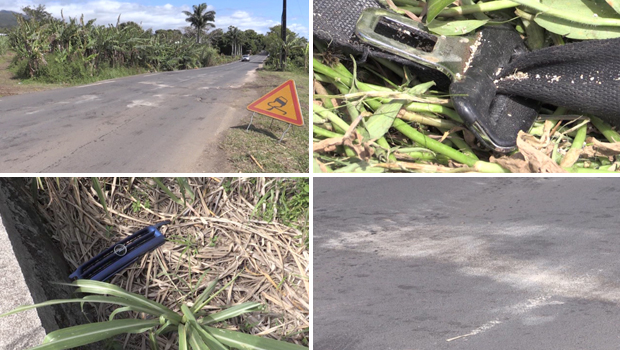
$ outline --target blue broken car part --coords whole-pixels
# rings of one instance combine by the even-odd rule
[[[435,81],[438,89],[449,92],[453,106],[465,124],[485,146],[499,152],[508,152],[516,148],[516,141],[519,130],[528,131],[538,114],[540,102],[568,108],[579,113],[590,113],[620,127],[620,39],[591,40],[529,51],[511,24],[486,26],[474,35],[454,37],[432,35],[425,26],[387,9],[381,0],[314,0],[313,35],[332,49],[342,52],[345,58],[356,53],[361,63],[369,56],[386,59],[406,65],[423,81]]]
[[[78,267],[69,277],[71,279],[89,279],[99,281],[105,281],[122,271],[143,255],[157,248],[165,243],[165,237],[159,230],[160,226],[170,224],[170,221],[165,221],[147,227],[140,230],[103,251],[95,257]]]

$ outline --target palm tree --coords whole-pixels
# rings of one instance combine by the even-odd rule
[[[240,53],[241,49],[239,48],[240,42],[243,32],[238,29],[237,27],[233,26],[229,26],[229,30],[228,35],[229,33],[232,44],[232,50],[231,55],[234,56],[242,54]]]
[[[193,12],[183,11],[183,13],[187,16],[186,21],[190,23],[196,30],[196,42],[200,44],[200,33],[206,28],[212,28],[216,26],[212,23],[215,19],[215,11],[206,11],[207,7],[207,3],[203,3],[199,5],[193,5]]]

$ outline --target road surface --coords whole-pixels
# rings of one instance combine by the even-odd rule
[[[394,350],[443,349],[507,350],[512,349],[618,349],[620,345],[620,231],[618,223],[620,202],[620,178],[316,178],[314,182],[313,267],[313,350],[390,349]]]
[[[4,173],[15,172],[38,173],[127,172],[149,173],[156,172],[228,172],[226,159],[217,145],[222,132],[238,124],[248,113],[245,107],[259,97],[253,88],[243,85],[254,80],[255,70],[266,57],[257,55],[248,62],[235,62],[225,65],[192,70],[147,74],[103,81],[88,85],[0,98],[0,171]]]

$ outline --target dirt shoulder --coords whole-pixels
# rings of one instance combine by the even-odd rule
[[[56,89],[67,85],[57,84],[49,84],[26,82],[28,83],[23,82],[15,76],[15,74],[9,70],[10,64],[16,54],[12,52],[10,52],[0,57],[0,97],[16,95],[33,92]]]

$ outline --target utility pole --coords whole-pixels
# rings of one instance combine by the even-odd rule
[[[281,31],[281,35],[283,43],[283,45],[281,53],[281,64],[280,69],[283,71],[285,68],[287,56],[286,58],[286,52],[284,46],[286,43],[286,32],[287,34],[286,27],[286,0],[283,0],[283,7]]]

